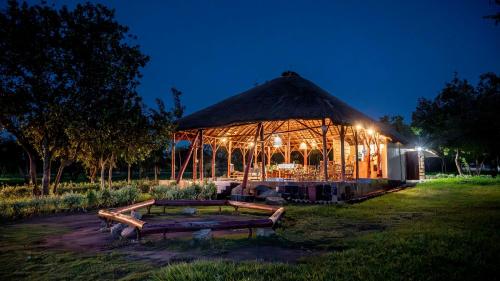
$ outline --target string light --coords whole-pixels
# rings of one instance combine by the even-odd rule
[[[278,148],[282,146],[282,140],[279,136],[278,134],[274,139],[273,142],[273,147]]]
[[[304,150],[308,149],[307,148],[307,144],[304,142],[303,142],[299,145],[299,149]]]

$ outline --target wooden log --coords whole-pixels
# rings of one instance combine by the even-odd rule
[[[228,203],[228,205],[235,207],[252,209],[268,211],[274,212],[274,211],[278,210],[278,207],[269,206],[269,205],[260,204],[245,202],[237,201],[233,201],[229,200]]]
[[[126,224],[130,226],[138,228],[138,229],[142,229],[145,223],[146,222],[137,219],[130,216],[105,210],[101,210],[98,212],[98,216],[104,218],[114,221]]]
[[[220,206],[227,205],[227,201],[225,200],[169,200],[163,199],[165,200],[156,200],[154,204],[156,206]]]
[[[269,219],[273,222],[273,227],[276,223],[281,217],[284,213],[285,209],[282,207],[278,209]]]
[[[144,225],[141,231],[142,234],[160,233],[173,232],[189,232],[204,229],[218,230],[235,229],[262,228],[260,227],[272,227],[274,222],[270,219],[252,219],[250,220],[227,221],[215,222],[185,222],[171,223],[149,224]]]
[[[154,204],[156,200],[152,199],[150,200],[149,200],[141,202],[131,205],[114,209],[113,208],[112,212],[117,213],[123,213],[138,209],[150,206]]]

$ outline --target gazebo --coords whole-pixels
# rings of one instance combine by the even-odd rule
[[[279,77],[241,93],[180,119],[174,136],[172,154],[172,176],[178,183],[182,178],[188,164],[193,158],[193,180],[204,180],[204,164],[201,149],[208,146],[212,150],[211,169],[211,179],[215,180],[216,176],[215,172],[216,152],[223,147],[227,152],[227,173],[224,178],[241,181],[242,191],[246,188],[249,181],[269,182],[274,181],[356,181],[362,178],[388,178],[391,169],[388,157],[395,156],[400,143],[404,141],[398,134],[340,100],[313,83],[294,72],[286,71]],[[188,155],[176,172],[175,164],[175,144],[182,140],[190,142]],[[243,156],[243,171],[236,171],[231,160],[234,152],[241,152]],[[315,165],[310,165],[309,156],[315,150],[321,153],[321,161]],[[292,161],[291,153],[300,153],[303,160],[299,163]],[[271,163],[274,154],[282,154],[283,163]],[[399,151],[399,168],[402,172],[400,149]]]

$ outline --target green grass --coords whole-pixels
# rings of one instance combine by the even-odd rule
[[[2,280],[143,280],[149,276],[154,267],[148,263],[126,260],[123,256],[113,253],[106,254],[86,255],[72,252],[54,251],[46,250],[39,246],[42,239],[48,235],[53,235],[67,230],[40,224],[27,224],[7,227],[3,226],[0,232],[0,275]]]
[[[316,205],[288,206],[277,237],[268,239],[248,239],[238,236],[217,239],[207,244],[196,245],[185,239],[180,239],[146,243],[146,247],[152,249],[173,249],[177,251],[191,251],[195,248],[212,253],[224,252],[241,247],[251,247],[257,245],[276,245],[282,247],[308,249],[317,254],[300,260],[297,264],[254,262],[233,262],[214,260],[176,263],[159,268],[149,263],[130,260],[116,253],[88,255],[66,252],[43,250],[38,245],[41,238],[52,233],[65,230],[33,224],[19,224],[12,226],[5,226],[0,229],[0,276],[5,280],[63,280],[67,279],[86,280],[142,280],[146,279],[161,280],[404,280],[495,280],[500,279],[500,184],[497,180],[439,179],[413,188],[369,200],[359,204],[334,206]],[[200,208],[205,214],[216,214],[217,208]],[[223,213],[230,213],[230,209],[225,208]],[[163,210],[155,207],[155,213]],[[167,217],[176,215],[168,213]]]
[[[499,278],[500,242],[500,184],[493,182],[476,184],[449,179],[419,185],[415,188],[373,199],[360,204],[345,206],[288,206],[283,226],[278,232],[280,244],[321,250],[327,254],[305,259],[296,265],[276,263],[268,264],[257,262],[236,263],[221,261],[202,261],[172,265],[164,268],[154,274],[154,280],[361,280],[493,280]]]

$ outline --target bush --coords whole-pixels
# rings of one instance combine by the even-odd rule
[[[61,198],[63,203],[68,209],[72,211],[74,210],[83,209],[83,204],[85,201],[85,197],[83,194],[70,192],[71,193],[65,193]]]
[[[105,190],[101,190],[98,192],[98,196],[99,206],[102,207],[106,207],[113,206],[115,203],[114,199],[111,194],[111,191],[108,189],[103,189]]]
[[[86,196],[86,204],[88,208],[90,208],[97,207],[99,204],[99,200],[97,194],[94,190],[88,190]]]
[[[154,199],[166,199],[170,200],[185,199],[196,199],[200,200],[207,199],[211,199],[215,197],[216,193],[216,186],[212,183],[201,185],[195,184],[185,188],[180,188],[177,186],[156,186],[152,188],[150,193]]]
[[[129,187],[125,187],[118,190],[112,192],[112,197],[114,197],[115,198],[114,203],[118,205],[125,205],[134,203],[138,198],[139,196],[139,190],[136,188],[131,186]]]

